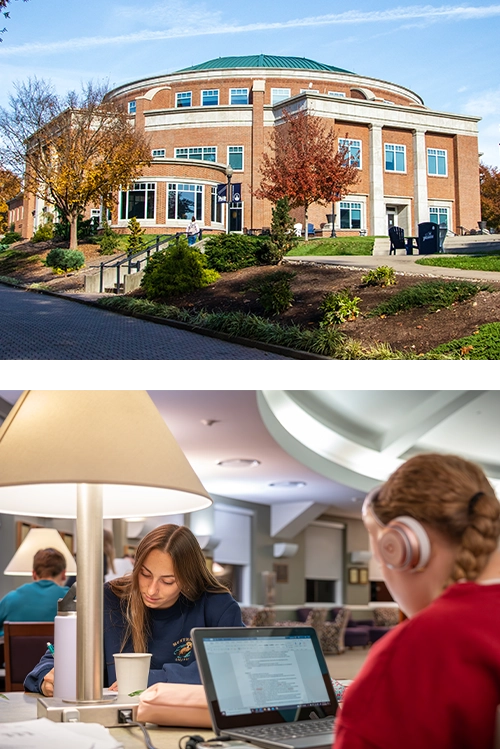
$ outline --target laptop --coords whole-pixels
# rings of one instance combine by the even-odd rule
[[[271,749],[331,749],[334,736],[334,720],[338,706],[327,667],[315,629],[311,627],[258,627],[254,628],[193,628],[191,635],[202,681],[207,697],[214,732],[221,737],[242,740]]]

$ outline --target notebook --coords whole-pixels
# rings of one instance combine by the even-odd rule
[[[334,733],[334,719],[338,705],[316,631],[310,627],[252,627],[246,628],[194,628],[191,634],[200,673],[207,697],[214,731],[217,735],[247,741],[262,747],[289,749],[331,749]]]

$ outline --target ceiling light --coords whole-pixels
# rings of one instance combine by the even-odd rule
[[[256,459],[245,459],[241,458],[239,459],[230,459],[219,461],[217,465],[225,467],[234,467],[238,468],[242,467],[254,467],[260,465],[260,461]]]
[[[219,423],[219,420],[213,419],[202,419],[201,422],[202,425],[207,426],[211,426],[216,423]]]
[[[306,482],[302,481],[282,481],[278,482],[273,482],[268,485],[272,487],[283,488],[298,488],[306,486]]]

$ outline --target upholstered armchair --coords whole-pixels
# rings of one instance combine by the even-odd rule
[[[320,640],[322,632],[323,626],[325,624],[328,611],[324,608],[310,608],[305,619],[296,621],[280,621],[276,622],[275,626],[290,627],[309,626],[313,627],[316,631]]]
[[[320,640],[321,646],[324,654],[339,654],[343,653],[345,649],[344,638],[345,632],[350,615],[349,609],[345,607],[341,607],[336,614],[334,621],[325,621],[323,625]]]
[[[261,608],[257,607],[248,606],[246,607],[241,607],[242,620],[245,626],[249,627],[262,626],[273,626],[275,622],[275,610],[271,607],[265,607]]]

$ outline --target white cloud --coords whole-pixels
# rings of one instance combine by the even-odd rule
[[[474,96],[469,99],[462,108],[464,113],[484,117],[491,115],[497,115],[500,121],[500,86],[499,88],[488,90],[481,92],[476,92]]]
[[[152,42],[165,39],[185,38],[246,33],[332,25],[357,25],[367,23],[401,23],[401,21],[421,20],[427,22],[466,21],[491,18],[500,16],[500,5],[494,5],[474,7],[468,6],[407,6],[369,12],[353,10],[338,14],[330,14],[273,22],[266,21],[248,24],[226,23],[221,22],[219,13],[211,13],[195,6],[188,8],[178,2],[173,5],[172,12],[167,12],[167,6],[159,3],[150,10],[157,9],[156,26],[160,16],[161,20],[170,21],[170,26],[162,30],[145,30],[121,35],[101,37],[97,36],[68,39],[63,41],[31,43],[10,47],[6,45],[0,48],[0,57],[57,53],[68,50],[78,50],[113,45],[126,45],[147,41]],[[120,12],[126,16],[131,10],[124,6]],[[143,9],[135,13],[142,19]]]

